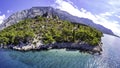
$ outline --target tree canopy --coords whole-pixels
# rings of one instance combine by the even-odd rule
[[[99,31],[94,28],[84,25],[75,23],[72,23],[68,21],[59,20],[58,18],[52,18],[40,17],[38,16],[32,19],[26,19],[15,24],[4,29],[0,31],[0,44],[7,45],[12,44],[16,45],[20,43],[21,42],[27,43],[28,42],[32,42],[34,38],[36,38],[43,41],[44,44],[48,44],[56,42],[73,42],[84,41],[89,44],[92,45],[99,45],[97,44],[101,41],[101,37],[103,36],[102,32]]]

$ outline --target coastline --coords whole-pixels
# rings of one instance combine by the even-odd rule
[[[99,45],[95,46],[92,46],[88,44],[83,42],[77,43],[57,43],[49,44],[45,45],[39,42],[37,45],[30,44],[26,45],[18,46],[9,45],[7,46],[1,46],[1,48],[7,48],[19,51],[26,51],[24,52],[34,50],[40,51],[43,50],[59,49],[66,49],[66,51],[73,50],[71,51],[78,50],[81,52],[86,52],[90,54],[97,54],[101,55],[102,53],[102,44],[100,41]]]

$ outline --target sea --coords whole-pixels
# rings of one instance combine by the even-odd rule
[[[56,49],[44,51],[32,51],[24,52],[18,51],[7,49],[0,49],[0,68],[120,68],[120,38],[113,36],[105,34],[104,33],[104,37],[102,37],[103,47],[102,45],[103,50],[102,55],[95,54],[93,55],[90,54],[77,51],[67,51],[64,49]]]

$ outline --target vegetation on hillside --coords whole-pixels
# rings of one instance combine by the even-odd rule
[[[62,42],[73,42],[84,41],[89,44],[92,45],[99,45],[97,44],[101,41],[101,37],[103,36],[102,32],[99,31],[95,29],[88,26],[78,24],[74,24],[68,21],[59,20],[57,17],[53,18],[39,17],[39,16],[32,19],[26,19],[22,21],[21,21],[18,23],[13,25],[6,28],[1,31],[0,32],[0,45],[7,45],[11,44],[16,45],[21,43],[19,42],[28,43],[34,43],[32,42],[36,37],[36,39],[41,40],[42,40],[44,44],[48,44],[57,42],[61,43]]]

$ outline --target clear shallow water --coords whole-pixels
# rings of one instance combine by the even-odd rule
[[[120,68],[120,39],[112,36],[106,35],[102,38],[103,46],[103,50],[104,50],[102,55],[98,56],[99,55],[92,55],[85,53],[81,53],[78,51],[66,51],[63,49],[57,50],[41,51],[37,51],[21,52],[17,51],[9,50],[0,49],[0,68]]]

